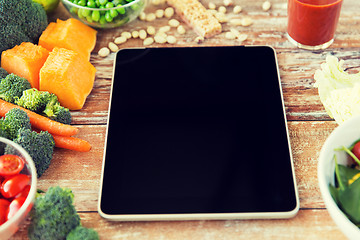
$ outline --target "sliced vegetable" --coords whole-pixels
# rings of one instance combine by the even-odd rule
[[[32,126],[40,130],[47,131],[52,134],[54,134],[62,136],[71,136],[75,135],[78,131],[78,128],[75,127],[71,125],[64,124],[51,120],[48,118],[40,115],[28,110],[0,99],[0,116],[4,118],[5,115],[10,109],[15,108],[19,108],[25,111],[28,115]]]
[[[14,198],[16,199],[12,200],[7,210],[7,217],[6,215],[7,220],[8,220],[14,216],[19,210],[25,201],[26,199],[26,197],[21,197],[17,198]]]
[[[24,166],[24,162],[22,158],[16,155],[8,154],[0,156],[0,175],[5,176],[13,175],[17,174],[22,170]]]

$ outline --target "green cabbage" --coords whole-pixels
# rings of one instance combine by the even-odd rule
[[[330,117],[335,119],[338,124],[340,124],[355,115],[360,114],[360,73],[352,74],[346,73],[343,67],[344,60],[339,60],[334,56],[330,55],[326,57],[326,62],[321,65],[321,70],[316,70],[314,77],[316,81],[315,85],[318,89],[320,99]]]

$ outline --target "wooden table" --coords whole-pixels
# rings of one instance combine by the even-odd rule
[[[307,51],[296,48],[286,39],[287,13],[287,0],[270,0],[273,6],[266,13],[262,9],[263,0],[233,0],[244,9],[239,15],[227,14],[231,18],[249,16],[255,21],[250,27],[236,27],[240,32],[248,34],[248,39],[242,43],[232,40],[227,40],[224,33],[207,40],[200,44],[194,43],[195,33],[188,27],[185,35],[180,35],[171,30],[178,40],[176,45],[168,45],[153,44],[152,47],[165,46],[169,47],[173,46],[238,45],[272,45],[277,53],[295,168],[296,177],[300,200],[300,211],[294,218],[283,220],[248,220],[202,221],[144,222],[110,222],[100,217],[97,211],[97,207],[110,91],[114,53],[103,59],[97,55],[98,50],[105,46],[122,32],[142,29],[150,25],[157,27],[167,25],[167,19],[158,19],[151,23],[137,20],[121,28],[99,31],[97,43],[90,61],[97,69],[95,85],[82,110],[72,112],[73,122],[80,130],[78,136],[89,141],[93,146],[90,152],[85,153],[56,149],[50,168],[39,180],[38,188],[45,190],[51,186],[70,187],[75,195],[75,204],[84,226],[96,229],[102,239],[132,240],[163,239],[314,239],[341,239],[345,238],[329,216],[320,194],[317,178],[317,165],[319,152],[326,138],[337,125],[326,113],[319,99],[317,90],[314,86],[314,73],[325,60],[326,55],[331,54],[345,60],[345,64],[351,72],[357,72],[360,62],[360,18],[358,12],[360,0],[344,0],[334,43],[325,51]],[[51,21],[57,18],[65,19],[69,17],[61,4],[51,17]],[[142,40],[132,39],[119,47],[131,47],[142,46]],[[12,239],[27,239],[27,229],[25,225]],[[146,12],[153,12],[159,7],[163,8],[167,5],[147,7]],[[231,26],[227,23],[223,23],[223,30],[228,32]],[[221,5],[223,1],[213,0],[217,5]],[[206,7],[209,1],[202,0]]]

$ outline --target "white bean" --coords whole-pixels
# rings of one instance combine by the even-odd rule
[[[222,6],[221,5],[218,9],[218,11],[225,14],[227,10],[226,7]]]
[[[159,28],[159,32],[165,32],[163,33],[170,31],[171,29],[171,27],[169,26],[163,26]]]
[[[122,36],[128,38],[126,39],[130,39],[132,36],[130,32],[122,32],[121,35]]]
[[[147,29],[147,33],[150,35],[154,35],[156,32],[155,28],[152,26],[148,26]]]
[[[156,19],[156,15],[154,13],[150,13],[146,15],[146,21],[150,22],[155,20]]]
[[[105,47],[101,48],[98,52],[98,55],[101,57],[105,57],[109,55],[110,53],[110,52],[109,48]]]
[[[171,18],[174,14],[174,8],[170,7],[167,7],[164,11],[164,16],[168,18]]]
[[[151,37],[149,37],[145,39],[144,38],[143,45],[146,46],[150,45],[154,43],[154,39]]]
[[[197,43],[202,43],[204,41],[204,37],[200,36],[197,37],[193,40]]]
[[[154,36],[154,39],[156,43],[161,43],[159,44],[166,43],[166,41],[167,41],[165,37],[162,36],[157,34],[157,35]]]
[[[242,11],[242,7],[238,5],[236,5],[233,9],[233,13],[237,14],[241,12]]]
[[[139,19],[143,21],[147,20],[146,19],[146,13],[145,12],[141,12],[139,15]]]
[[[214,10],[216,9],[216,5],[212,2],[211,1],[208,5],[208,8]]]
[[[253,20],[249,17],[244,17],[241,22],[241,25],[245,27],[249,26],[253,24]]]
[[[185,34],[186,33],[186,29],[181,25],[180,24],[177,28],[177,32],[180,34]]]
[[[271,3],[269,1],[265,1],[262,5],[262,9],[265,11],[268,11],[271,7]]]
[[[128,39],[124,36],[120,36],[120,37],[115,38],[114,43],[117,44],[121,44],[126,42],[127,40]]]
[[[169,23],[169,26],[173,27],[177,27],[181,24],[180,23],[179,21],[175,19],[170,19],[172,20],[169,20],[168,25]]]
[[[236,38],[236,37],[234,33],[232,32],[226,32],[225,34],[225,38],[231,40],[237,39]]]
[[[233,1],[231,0],[223,0],[224,5],[227,6],[231,6],[233,3]]]
[[[155,12],[156,17],[158,18],[162,18],[164,15],[164,10],[162,9],[157,9]]]
[[[167,35],[166,40],[169,44],[175,44],[177,41],[176,37],[172,36],[168,36]]]
[[[119,49],[119,48],[115,43],[111,42],[109,42],[108,46],[111,51],[113,52],[117,52]]]
[[[131,33],[133,38],[138,38],[139,36],[139,31],[134,30],[132,33]]]
[[[139,31],[139,38],[143,40],[147,38],[147,32],[143,29]]]

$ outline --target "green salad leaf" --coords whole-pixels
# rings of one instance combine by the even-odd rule
[[[321,101],[330,117],[334,118],[337,123],[340,124],[351,117],[360,113],[360,72],[355,74],[350,74],[345,71],[343,67],[344,60],[339,61],[337,57],[330,55],[326,57],[326,62],[321,65],[321,70],[316,70],[314,77],[316,81],[314,86],[318,88],[319,96]]]

